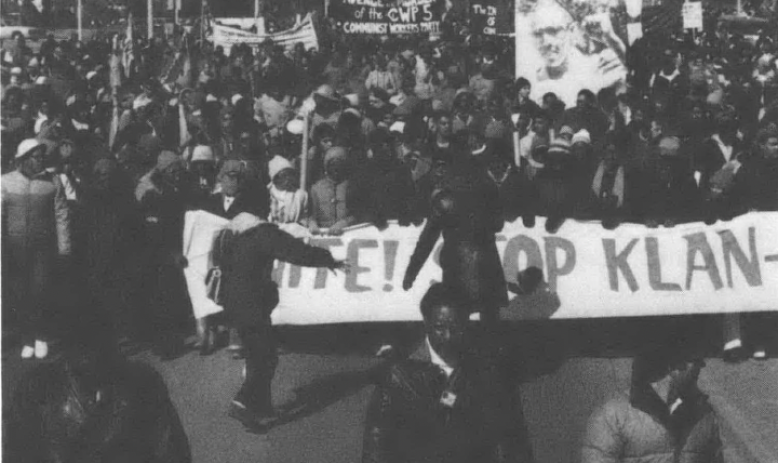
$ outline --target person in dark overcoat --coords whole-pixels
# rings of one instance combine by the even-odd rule
[[[498,188],[477,161],[460,155],[452,165],[443,187],[433,194],[432,201],[433,213],[426,223],[417,243],[405,273],[403,288],[409,290],[442,234],[443,244],[439,260],[443,271],[443,284],[464,288],[469,306],[481,314],[481,320],[490,325],[496,321],[499,309],[507,304],[507,292],[504,274],[494,235],[504,226]]]
[[[467,330],[469,308],[465,297],[458,288],[435,283],[420,302],[426,334],[426,340],[411,357],[391,365],[376,387],[369,405],[365,424],[362,463],[382,463],[397,462],[496,463],[500,462],[529,463],[534,461],[530,440],[522,414],[520,396],[512,393],[496,363],[478,353]]]
[[[243,345],[246,362],[244,383],[233,400],[230,414],[251,429],[260,430],[266,427],[275,414],[272,403],[271,385],[278,359],[271,315],[279,301],[278,286],[272,279],[274,261],[278,260],[301,266],[328,268],[332,270],[347,269],[346,263],[334,259],[328,250],[308,245],[261,218],[268,216],[267,206],[260,216],[244,213],[239,214],[232,220],[228,229],[221,233],[228,233],[221,254],[215,257],[223,273],[224,309],[229,320],[238,330]]]

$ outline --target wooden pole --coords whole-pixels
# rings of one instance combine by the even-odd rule
[[[78,0],[77,5],[77,19],[78,37],[79,41],[83,41],[83,9],[82,0]]]
[[[154,29],[153,18],[154,18],[153,11],[153,0],[147,0],[147,35],[149,40],[153,38],[154,33]]]
[[[300,189],[307,190],[307,181],[308,159],[308,147],[309,125],[309,114],[304,114],[303,123],[302,144],[302,148],[300,170]]]

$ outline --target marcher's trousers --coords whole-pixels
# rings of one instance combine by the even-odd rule
[[[271,321],[268,315],[266,322],[256,325],[238,328],[239,335],[243,344],[246,367],[246,376],[243,384],[235,399],[242,403],[253,412],[261,414],[272,412],[272,394],[271,390],[272,380],[278,363],[277,344]]]

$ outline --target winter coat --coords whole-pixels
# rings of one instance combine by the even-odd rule
[[[265,322],[278,303],[278,289],[272,278],[274,260],[278,260],[301,266],[316,267],[331,267],[335,262],[330,252],[325,249],[307,245],[278,228],[275,224],[263,223],[251,230],[227,238],[223,255],[219,256],[220,266],[223,274],[224,308],[231,321],[239,327],[252,327]]]
[[[107,462],[188,463],[192,461],[187,437],[161,376],[149,367],[120,360],[100,389],[98,394],[93,395],[74,387],[74,369],[62,362],[40,365],[21,380],[11,404],[4,443],[4,456],[10,461],[21,463],[44,463],[67,462],[92,463]]]
[[[440,263],[443,273],[443,283],[462,288],[467,295],[474,312],[484,309],[495,309],[507,305],[507,290],[501,260],[496,246],[495,235],[504,225],[498,189],[487,176],[474,174],[471,178],[452,182],[450,186],[454,211],[435,210],[424,226],[406,271],[405,278],[406,282],[413,282],[442,234],[443,244],[440,255]]]
[[[667,405],[659,397],[650,385],[634,386],[630,394],[610,400],[589,419],[582,451],[582,463],[716,463],[722,461],[719,429],[713,412],[704,395],[698,392],[690,396],[671,415]]]
[[[426,343],[408,359],[391,366],[386,375],[378,385],[370,402],[366,419],[362,463],[411,463],[434,462],[463,463],[532,462],[532,452],[521,410],[520,401],[510,395],[510,391],[494,365],[471,354],[466,356],[448,378],[442,375],[441,369],[430,360],[431,355]],[[441,401],[445,391],[449,392],[447,404]]]
[[[4,239],[8,239],[11,246],[20,247],[28,251],[44,249],[64,255],[70,254],[71,243],[70,238],[70,217],[64,190],[57,176],[44,173],[32,179],[27,178],[18,171],[14,171],[2,176],[2,191]]]

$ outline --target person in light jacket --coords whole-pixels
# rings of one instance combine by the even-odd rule
[[[46,341],[45,322],[51,312],[53,280],[57,266],[71,254],[69,211],[64,190],[57,176],[47,173],[44,169],[46,146],[35,139],[26,139],[19,144],[15,157],[18,169],[2,176],[2,232],[4,252],[8,252],[10,256],[9,268],[3,270],[3,275],[8,277],[16,291],[23,341],[22,357],[28,359],[32,357],[45,358],[48,353],[48,345]]]

